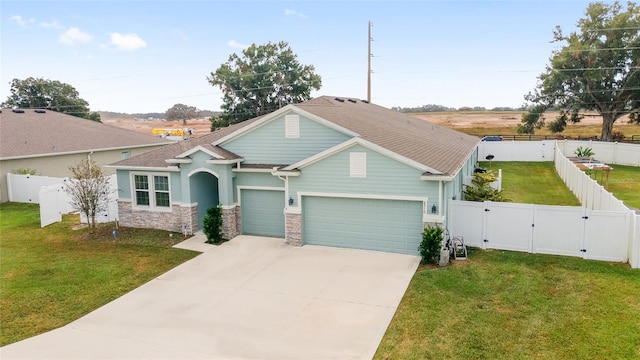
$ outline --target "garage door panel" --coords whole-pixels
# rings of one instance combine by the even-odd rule
[[[284,191],[254,190],[241,190],[242,233],[248,234],[278,237],[284,237],[285,232],[284,217]]]
[[[417,255],[422,229],[422,201],[406,201],[367,199],[304,197],[303,202],[303,243],[310,244],[356,248],[385,251]]]

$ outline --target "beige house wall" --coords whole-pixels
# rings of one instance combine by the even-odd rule
[[[71,177],[71,173],[68,167],[78,164],[81,160],[89,157],[101,165],[107,165],[119,161],[123,159],[123,152],[129,151],[130,158],[131,157],[154,149],[167,144],[157,144],[149,146],[130,148],[114,149],[102,151],[87,151],[69,154],[23,158],[6,160],[0,160],[0,202],[8,202],[8,193],[6,181],[6,173],[13,173],[19,169],[24,169],[28,168],[36,171],[36,175],[54,177]],[[104,174],[109,175],[115,173],[115,169],[103,168]]]

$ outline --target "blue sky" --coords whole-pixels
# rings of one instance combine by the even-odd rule
[[[14,78],[40,77],[72,84],[94,111],[139,112],[163,112],[178,102],[202,109],[219,110],[222,100],[221,90],[208,84],[206,78],[233,53],[240,53],[247,44],[288,41],[301,63],[314,65],[324,85],[312,96],[329,95],[366,98],[367,52],[367,23],[373,21],[372,36],[372,101],[386,107],[437,104],[453,107],[470,106],[521,106],[526,93],[533,89],[551,54],[559,45],[550,42],[555,25],[559,25],[566,31],[572,31],[588,5],[586,1],[270,1],[24,1],[3,0],[0,4],[0,100],[4,101],[9,93],[9,82]]]

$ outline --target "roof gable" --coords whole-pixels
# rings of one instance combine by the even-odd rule
[[[362,138],[378,146],[437,171],[435,174],[452,175],[458,172],[475,149],[480,140],[478,137],[472,136],[450,129],[392,110],[360,100],[339,98],[328,96],[323,96],[295,105],[300,108],[319,117],[355,132]]]
[[[290,104],[282,108],[259,118],[253,123],[223,137],[215,141],[213,145],[223,145],[249,133],[273,121],[274,121],[287,114],[294,113],[309,119],[346,135],[351,136],[358,136],[358,134],[348,129],[320,117],[314,114],[299,108],[295,105]]]
[[[324,151],[299,162],[283,168],[285,171],[304,168],[331,156],[341,152],[354,146],[359,145],[404,164],[421,171],[436,174],[442,174],[439,171],[407,158],[386,149],[361,138],[356,137],[344,142]]]

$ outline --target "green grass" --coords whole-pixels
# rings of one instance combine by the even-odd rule
[[[553,205],[578,206],[580,205],[579,201],[567,187],[555,171],[553,162],[494,162],[490,165],[489,162],[481,162],[480,166],[488,169],[495,170],[502,169],[502,186],[503,194],[513,202],[518,203]]]
[[[86,229],[72,230],[72,226],[80,223],[77,215],[63,216],[63,222],[40,228],[38,204],[0,203],[0,347],[62,326],[117,298],[198,254],[191,251],[170,248],[172,244],[182,240],[182,235],[162,231],[120,228],[118,241],[113,241],[111,224],[103,225],[92,234]]]
[[[636,208],[640,208],[640,167],[617,165],[610,165],[614,169],[610,171],[609,178],[606,189],[614,195],[618,199],[624,202],[628,206]],[[597,182],[604,186],[606,177],[603,171],[592,171],[592,178],[596,179]]]
[[[640,359],[640,271],[630,269],[627,264],[599,262],[567,257],[500,251],[483,251],[470,249],[469,260],[456,262],[450,266],[442,268],[422,268],[417,271],[373,359]]]

